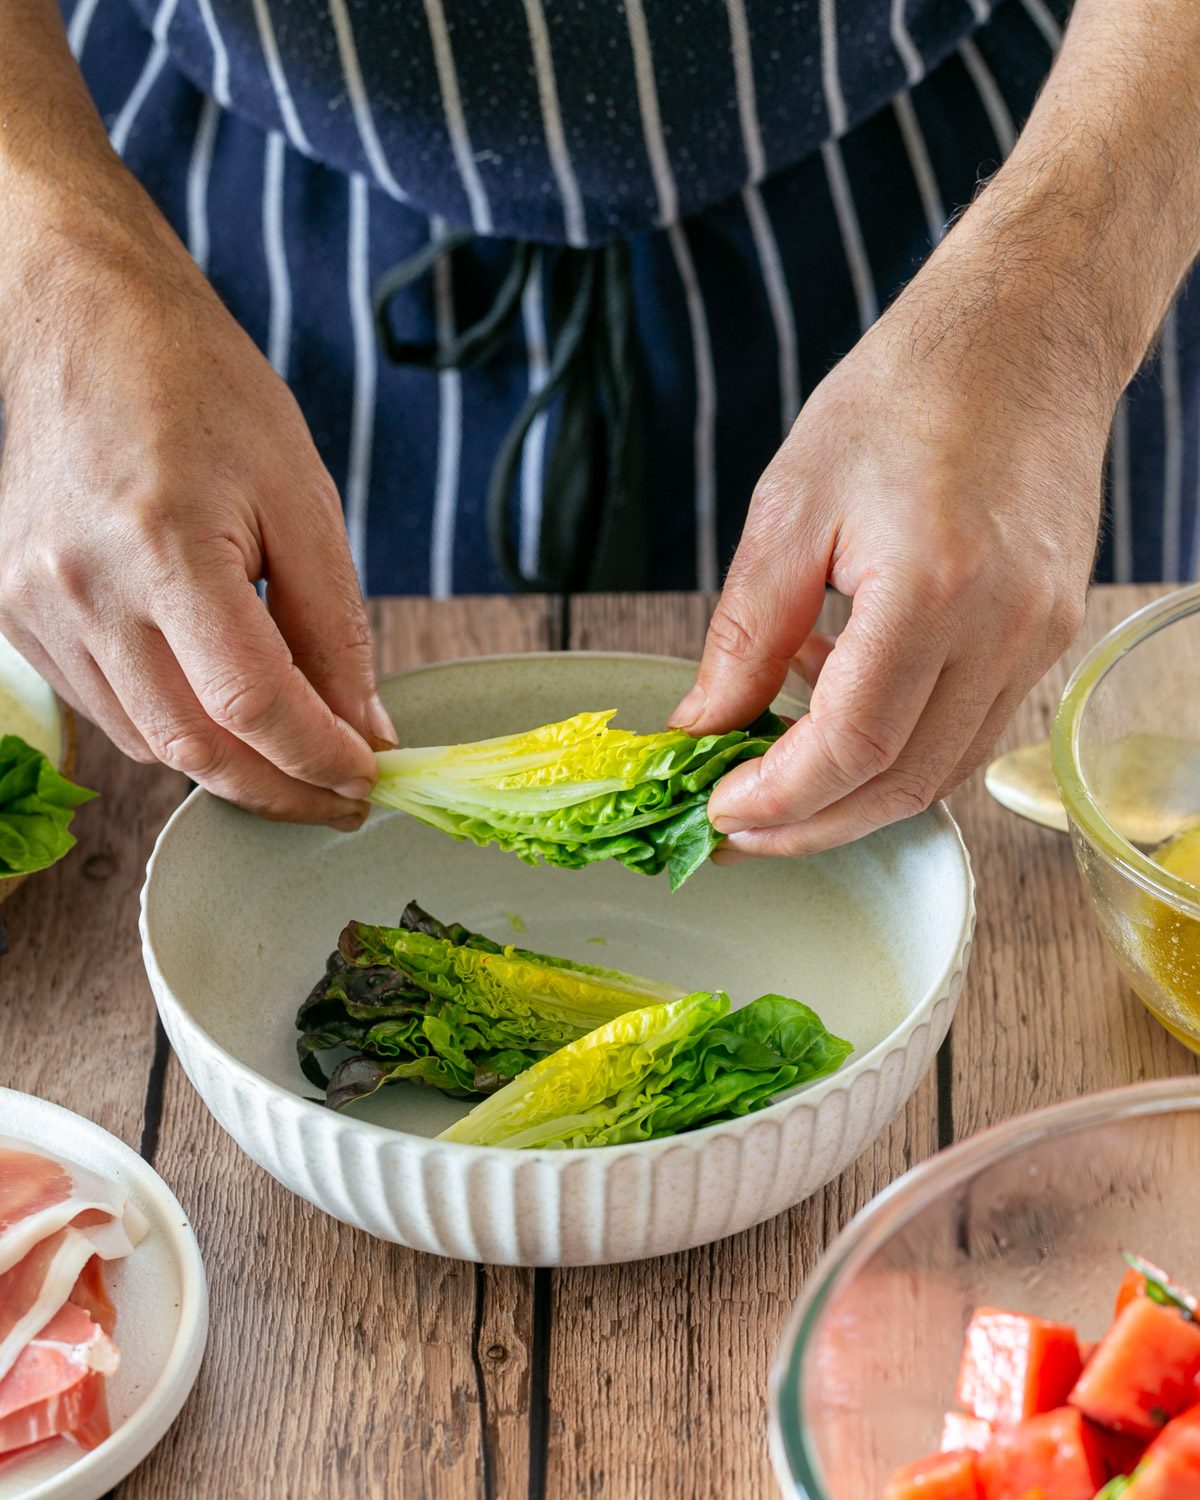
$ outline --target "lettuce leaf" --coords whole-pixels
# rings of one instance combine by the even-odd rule
[[[540,1061],[483,1101],[438,1137],[450,1141],[517,1148],[621,1145],[673,1134],[760,1109],[777,1093],[836,1071],[852,1050],[852,1044],[832,1035],[806,1004],[780,996],[766,995],[733,1012],[727,994],[701,992],[624,1014]]]
[[[706,818],[707,799],[714,783],[737,763],[762,755],[787,726],[769,713],[746,730],[695,739],[680,730],[645,735],[607,727],[617,711],[589,712],[524,733],[459,745],[397,750],[378,754],[379,779],[371,799],[382,806],[399,809],[459,839],[496,845],[528,862],[573,868],[610,858],[650,876],[666,869],[675,890],[705,861],[722,839]]]
[[[326,1092],[326,1103],[336,1109],[389,1083],[407,1080],[429,1084],[453,1096],[468,1097],[496,1090],[540,1059],[623,1012],[656,1000],[676,999],[681,989],[624,973],[499,944],[458,924],[441,925],[412,901],[395,929],[352,921],[343,932],[320,980],[302,1004],[296,1017],[298,1058],[307,1079]],[[329,1076],[322,1065],[322,1055],[339,1050],[349,1052]]]
[[[16,735],[0,735],[0,878],[45,869],[64,856],[77,842],[68,829],[75,809],[98,794],[72,783],[55,769],[47,757]]]

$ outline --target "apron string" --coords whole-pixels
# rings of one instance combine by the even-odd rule
[[[499,569],[514,591],[558,593],[587,590],[629,590],[645,586],[648,535],[641,495],[641,377],[633,336],[633,299],[628,246],[617,242],[587,249],[561,249],[555,257],[548,283],[548,363],[545,383],[525,401],[500,444],[488,484],[486,508],[489,545]],[[473,239],[469,231],[456,229],[436,238],[379,278],[373,300],[377,336],[384,353],[393,363],[436,369],[462,368],[490,360],[510,338],[533,267],[536,246],[515,240],[511,263],[486,313],[446,344],[398,339],[389,317],[392,297],[430,274],[438,263]],[[530,429],[542,412],[550,412],[550,435],[544,477],[537,567],[529,574],[522,568],[510,518],[512,491]]]

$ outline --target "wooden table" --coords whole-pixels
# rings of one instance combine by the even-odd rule
[[[1067,841],[999,810],[975,781],[952,799],[974,858],[980,892],[977,946],[962,1005],[936,1068],[895,1123],[853,1167],[805,1205],[738,1237],[673,1258],[608,1268],[533,1271],[452,1263],[384,1244],[323,1216],[254,1167],[216,1126],[176,1065],[156,1020],[137,945],[137,896],[150,843],[185,789],[175,774],[132,766],[84,725],[78,775],[105,795],[78,818],[79,848],[61,867],[28,883],[1,910],[12,951],[0,961],[0,1082],[68,1105],[141,1148],[191,1213],[208,1268],[213,1313],[208,1355],[192,1397],[162,1446],[115,1492],[124,1500],[348,1500],[606,1496],[606,1500],[742,1500],[774,1494],[766,1447],[766,1373],[790,1306],[828,1241],[889,1180],[939,1147],[1021,1110],[1143,1077],[1196,1071],[1198,1061],[1150,1020],[1122,981],[1086,909]],[[382,670],[483,652],[615,648],[698,656],[710,602],[695,596],[386,602],[372,605]],[[1098,635],[1160,590],[1116,588],[1096,592],[1083,639],[1023,705],[1006,743],[1045,736],[1069,666]]]

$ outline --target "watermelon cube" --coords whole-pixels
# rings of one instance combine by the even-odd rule
[[[1067,1407],[1033,1417],[1016,1425],[998,1428],[988,1448],[978,1457],[977,1468],[983,1500],[1030,1500],[1030,1496],[1043,1496],[1047,1500],[1093,1500],[1108,1477],[1096,1439],[1079,1412]]]
[[[976,1455],[969,1450],[934,1454],[904,1466],[893,1474],[884,1491],[884,1500],[982,1500],[976,1469]]]
[[[1068,1396],[1070,1404],[1098,1424],[1120,1432],[1148,1438],[1155,1437],[1168,1421],[1196,1401],[1196,1380],[1200,1370],[1200,1327],[1176,1308],[1161,1306],[1143,1295],[1126,1302]]]
[[[1014,1423],[1061,1406],[1081,1373],[1082,1361],[1074,1329],[1067,1325],[990,1308],[979,1308],[968,1327],[956,1394],[957,1402],[966,1412],[991,1423]]]

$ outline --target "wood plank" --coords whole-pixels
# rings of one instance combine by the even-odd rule
[[[383,1243],[324,1216],[274,1183],[220,1131],[171,1059],[157,1164],[192,1216],[210,1273],[212,1316],[209,1352],[194,1394],[168,1438],[118,1491],[123,1500],[155,1500],[166,1495],[258,1500],[267,1493],[300,1500],[360,1500],[369,1494],[452,1500],[484,1495],[505,1500],[527,1493],[532,1273],[442,1260]],[[551,649],[559,645],[556,601],[524,599],[475,601],[389,600],[371,606],[381,672],[488,651]]]
[[[587,1494],[633,1500],[643,1496],[769,1496],[775,1492],[766,1448],[765,1397],[768,1371],[794,1298],[831,1237],[888,1181],[935,1150],[937,1139],[937,1083],[931,1073],[893,1125],[854,1166],[805,1205],[741,1235],[679,1256],[614,1267],[584,1268],[555,1272],[546,1493],[550,1500]],[[571,600],[571,646],[577,649],[624,649],[698,657],[710,604],[700,598],[662,595],[636,598],[581,597]],[[835,629],[845,613],[844,601],[830,599],[821,628]]]
[[[951,800],[974,857],[979,888],[979,924],[971,980],[954,1026],[953,1106],[955,1133],[960,1137],[1030,1108],[1148,1077],[1197,1072],[1200,1059],[1172,1039],[1146,1012],[1122,976],[1091,915],[1068,839],[1007,814],[993,803],[977,776]],[[1064,659],[1051,670],[1023,705],[1001,743],[1001,750],[1048,736],[1056,706],[1072,669],[1107,630],[1166,589],[1135,586],[1094,590],[1084,631]],[[987,1056],[986,1084],[977,1062]]]
[[[10,950],[0,961],[0,1083],[70,1107],[136,1147],[142,1130],[143,1101],[154,1048],[154,1007],[137,946],[138,900],[145,864],[157,832],[187,790],[182,778],[163,768],[147,768],[128,761],[91,723],[79,723],[76,779],[102,793],[100,799],[79,810],[73,825],[79,843],[63,862],[25,882],[0,908]]]

